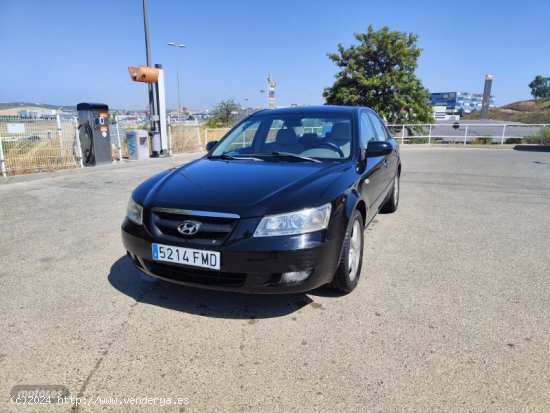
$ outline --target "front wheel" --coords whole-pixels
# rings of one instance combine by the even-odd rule
[[[396,211],[398,207],[399,199],[400,188],[399,175],[398,171],[395,176],[390,196],[382,208],[382,211],[391,213]]]
[[[349,293],[357,286],[360,276],[362,261],[364,238],[364,232],[363,219],[359,211],[355,210],[347,228],[340,262],[333,279],[330,284],[332,288],[345,293]]]

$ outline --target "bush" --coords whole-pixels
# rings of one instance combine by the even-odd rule
[[[507,138],[505,141],[506,144],[521,144],[522,142],[522,138]]]
[[[428,138],[423,137],[419,138],[409,137],[408,142],[410,144],[424,144],[428,143]]]
[[[535,136],[527,136],[523,138],[523,143],[530,144],[539,144],[550,145],[550,127],[546,126],[543,126]]]
[[[211,118],[207,120],[204,125],[207,128],[215,129],[217,128],[221,128],[222,126],[221,122],[217,119],[215,118]]]
[[[470,141],[470,144],[483,145],[492,144],[492,138],[486,137],[476,137]]]
[[[527,136],[522,139],[523,143],[528,144],[540,144],[541,140],[541,137],[533,136]]]

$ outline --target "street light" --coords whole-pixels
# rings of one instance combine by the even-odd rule
[[[170,42],[166,45],[177,48],[176,49],[176,55],[177,75],[177,84],[178,104],[178,118],[181,114],[180,91],[179,70],[179,60],[177,50],[178,49],[187,47],[183,44],[178,44],[174,42]]]
[[[248,98],[244,98],[244,100],[246,103],[245,102],[246,106],[246,113],[248,117],[249,114],[249,109],[248,105],[249,107],[248,103],[249,99]]]
[[[263,94],[267,91],[265,90],[261,90],[259,91],[260,93],[260,109],[262,109],[263,105]]]

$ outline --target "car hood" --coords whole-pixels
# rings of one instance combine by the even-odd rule
[[[296,210],[308,207],[323,205],[333,199],[325,199],[328,195],[327,187],[346,171],[352,169],[348,163],[265,162],[241,160],[226,160],[202,158],[189,164],[160,175],[145,183],[143,188],[137,188],[134,194],[136,201],[143,203],[146,208],[159,207],[234,213],[244,217],[252,217]]]

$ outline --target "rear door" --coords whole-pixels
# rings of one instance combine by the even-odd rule
[[[369,222],[377,211],[377,204],[383,190],[384,182],[383,175],[385,171],[383,170],[384,164],[384,157],[370,157],[366,159],[366,166],[363,172],[361,183],[361,189],[362,195],[369,208],[366,222]],[[366,111],[362,111],[360,119],[360,150],[364,153],[369,142],[377,140],[377,136],[369,116]]]
[[[380,207],[392,185],[397,168],[398,159],[395,147],[394,149],[390,154],[380,158],[382,159],[380,191],[381,195],[377,203],[377,207]],[[377,136],[378,141],[387,141],[390,137],[380,118],[373,111],[368,112]]]

